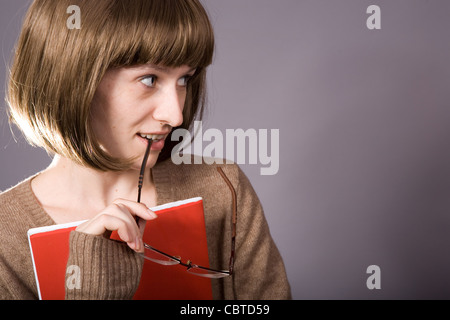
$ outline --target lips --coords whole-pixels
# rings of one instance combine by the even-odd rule
[[[151,149],[153,151],[161,151],[164,147],[165,143],[165,139],[168,135],[170,133],[159,132],[155,134],[149,133],[138,133],[137,135],[141,141],[147,144],[148,140],[152,138],[152,142]]]
[[[156,141],[164,139],[165,135],[157,134],[147,134],[139,133],[139,134],[142,138],[151,139],[154,141]]]

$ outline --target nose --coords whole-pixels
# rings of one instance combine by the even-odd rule
[[[177,127],[181,125],[183,121],[183,111],[186,98],[186,93],[184,90],[180,90],[175,86],[173,87],[166,87],[160,91],[158,95],[158,99],[156,107],[153,113],[153,118],[157,121],[166,124],[170,125],[172,127]]]

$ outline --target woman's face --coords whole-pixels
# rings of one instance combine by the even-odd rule
[[[181,125],[183,120],[183,110],[185,102],[189,78],[195,73],[195,69],[187,66],[172,68],[150,65],[142,65],[133,67],[112,69],[107,72],[101,82],[94,97],[91,110],[91,119],[94,132],[102,147],[112,156],[126,159],[134,157],[140,157],[132,167],[138,169],[147,145],[147,140],[143,136],[151,137],[153,141],[148,163],[151,167],[155,164],[159,154],[164,146],[164,142],[173,127]]]

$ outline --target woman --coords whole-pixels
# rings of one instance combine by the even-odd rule
[[[29,228],[75,221],[88,220],[71,233],[68,266],[78,266],[81,271],[81,286],[66,288],[66,299],[131,299],[138,287],[143,261],[142,229],[157,216],[148,208],[157,205],[198,196],[203,197],[210,264],[212,269],[224,269],[230,255],[231,187],[237,196],[238,219],[235,242],[235,259],[233,275],[212,281],[214,299],[290,299],[290,291],[281,257],[272,239],[258,199],[248,180],[236,165],[174,165],[169,157],[176,142],[170,140],[171,132],[178,128],[188,129],[195,119],[200,119],[203,111],[206,69],[212,60],[214,45],[213,31],[205,11],[198,0],[97,0],[63,1],[35,0],[28,11],[17,46],[11,73],[8,95],[10,117],[32,144],[46,149],[54,158],[49,167],[0,195],[0,297],[4,299],[36,299],[37,292],[26,234]],[[136,202],[136,186],[143,155],[150,139],[152,143],[145,171],[141,202]],[[81,29],[67,28],[67,8],[73,4],[80,8]],[[116,229],[124,243],[111,240],[107,236]]]

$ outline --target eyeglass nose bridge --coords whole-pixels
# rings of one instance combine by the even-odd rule
[[[194,263],[194,266],[191,261],[192,260],[187,260],[186,264],[185,262],[184,264],[182,261],[180,256],[180,260],[179,264],[187,268],[187,270],[189,270],[193,268],[197,267]]]
[[[187,268],[187,270],[189,270],[193,268],[198,268],[199,266],[195,264],[192,264],[192,262],[189,258],[186,262],[186,263],[183,262],[181,256],[173,256],[172,259],[175,259],[178,263],[178,264]]]

